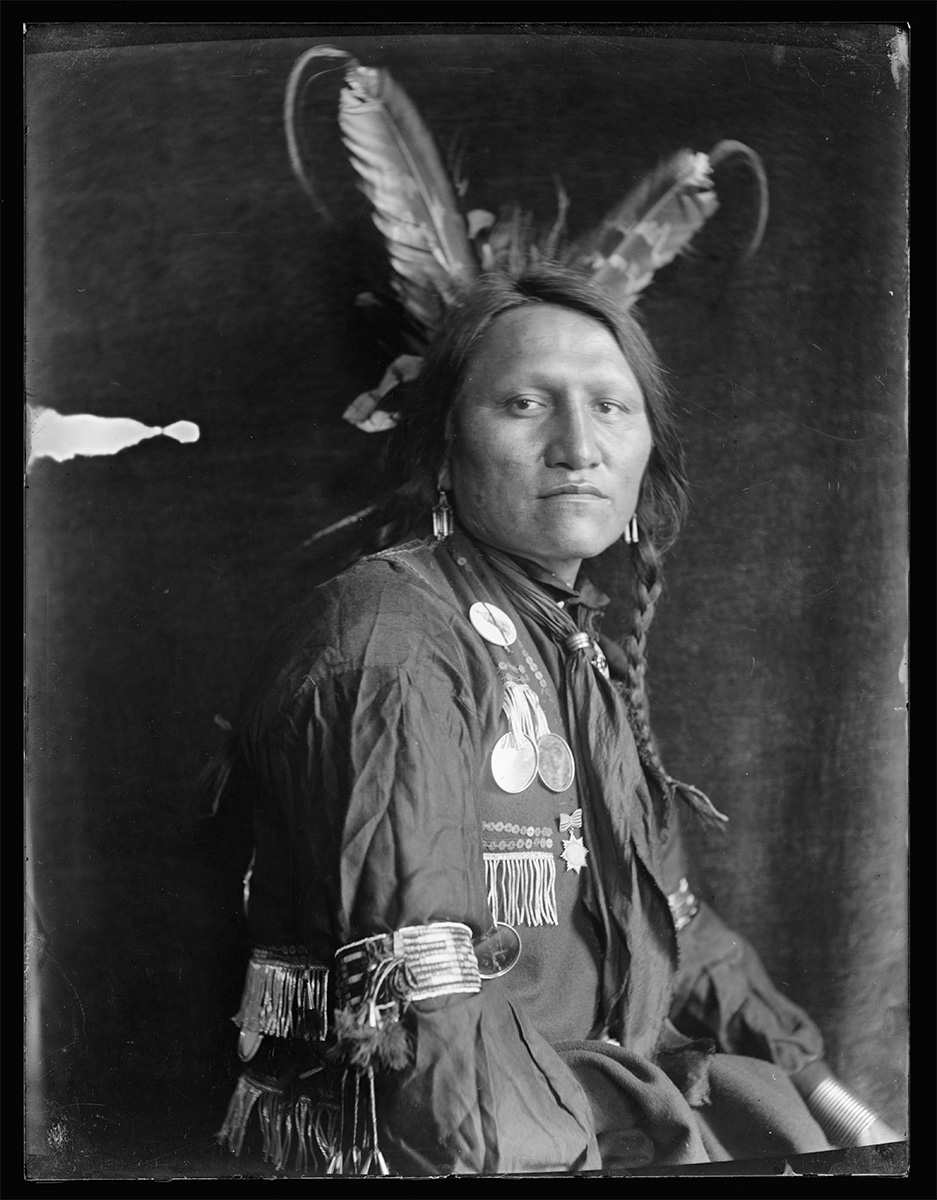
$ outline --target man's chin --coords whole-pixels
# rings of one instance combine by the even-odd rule
[[[599,556],[618,542],[623,536],[623,531],[612,531],[612,533],[586,536],[565,540],[560,544],[556,556],[568,559],[588,560]]]

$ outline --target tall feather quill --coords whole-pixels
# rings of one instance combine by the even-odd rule
[[[468,238],[465,221],[459,209],[452,184],[430,134],[409,98],[385,69],[366,68],[353,61],[346,67],[345,84],[339,97],[339,124],[363,189],[374,209],[373,220],[385,239],[394,273],[393,286],[405,309],[428,337],[433,333],[460,284],[467,283],[479,273],[479,264]]]
[[[722,142],[709,155],[681,149],[628,194],[590,235],[573,245],[564,257],[570,265],[590,272],[593,279],[615,293],[628,308],[651,281],[659,268],[671,262],[688,244],[719,207],[711,176],[711,167],[734,153],[744,153],[756,174],[760,189],[759,223],[746,255],[752,254],[760,240],[767,216],[767,184],[759,157],[740,142]]]

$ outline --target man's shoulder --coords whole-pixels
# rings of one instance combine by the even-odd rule
[[[428,539],[404,543],[363,558],[314,590],[304,606],[307,610],[324,612],[336,608],[354,619],[372,620],[389,607],[393,609],[400,602],[410,605],[421,598],[426,602],[449,602],[450,593],[436,544]]]
[[[247,694],[274,691],[284,700],[302,686],[316,685],[342,674],[384,670],[391,673],[427,660],[427,646],[432,646],[434,656],[459,653],[452,625],[455,601],[433,542],[410,542],[368,557],[315,588],[274,630],[251,673]]]

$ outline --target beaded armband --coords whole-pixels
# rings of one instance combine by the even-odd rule
[[[457,922],[436,922],[428,925],[403,927],[391,933],[372,936],[346,945],[335,954],[336,986],[339,1005],[357,1010],[364,1004],[394,1001],[408,1002],[436,997],[452,993],[475,993],[481,990],[481,980],[469,927]]]

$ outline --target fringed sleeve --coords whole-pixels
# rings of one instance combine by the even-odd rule
[[[293,1037],[320,1041],[328,1035],[328,1012],[327,1001],[329,974],[328,968],[310,961],[305,951],[289,948],[281,951],[259,948],[252,951],[239,1010],[233,1019],[239,1030],[277,1037]]]
[[[279,1170],[292,1166],[298,1170],[324,1165],[334,1152],[334,1104],[320,1076],[324,1068],[315,1058],[328,1035],[329,969],[312,961],[302,947],[275,948],[255,948],[249,961],[239,1010],[232,1020],[240,1031],[239,1054],[245,1066],[235,1088],[217,1139],[237,1155],[241,1153],[250,1128],[255,1127],[260,1136],[264,1157]],[[300,1086],[304,1067],[309,1067],[316,1084],[312,1091]]]

